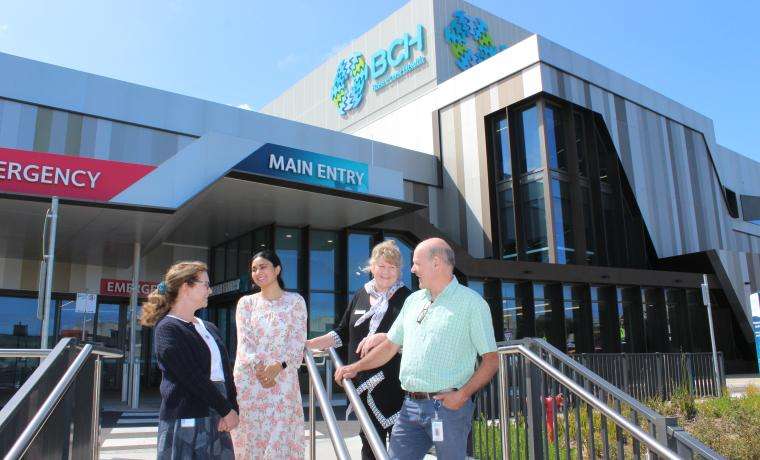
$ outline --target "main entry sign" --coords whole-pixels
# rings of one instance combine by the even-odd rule
[[[153,170],[155,166],[88,158],[59,154],[54,154],[4,148],[0,148],[0,192],[47,196],[52,196],[99,201],[108,201],[122,191]]]
[[[254,173],[282,179],[330,188],[365,193],[369,192],[369,176],[367,164],[307,151],[274,144],[265,144],[232,169],[235,170]]]

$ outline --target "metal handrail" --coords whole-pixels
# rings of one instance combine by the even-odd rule
[[[563,353],[558,349],[543,339],[537,338],[514,340],[509,344],[517,344],[527,347],[532,344],[537,345],[577,373],[597,385],[601,386],[609,394],[620,401],[625,403],[634,408],[652,422],[661,416],[657,412],[644,405],[634,398],[620,389],[606,381],[602,377]]]
[[[696,454],[705,459],[712,459],[716,458],[716,452],[706,445],[692,436],[691,436],[681,427],[667,427],[668,433],[680,443],[686,446],[691,450],[692,458],[696,458],[695,454]],[[717,458],[726,458],[721,456],[717,456]],[[681,447],[679,443],[679,449]],[[678,453],[681,454],[680,450]]]
[[[48,356],[52,349],[0,349],[0,358],[44,358]]]
[[[588,404],[603,413],[619,426],[631,433],[631,435],[648,446],[651,450],[664,457],[673,460],[679,460],[679,456],[617,412],[579,385],[572,379],[548,363],[523,344],[502,346],[498,350],[500,354],[519,354],[523,356],[581,398]],[[502,378],[499,385],[503,385]]]
[[[314,404],[313,397],[315,388],[320,407],[323,418],[327,424],[329,435],[336,454],[339,460],[350,459],[347,447],[338,424],[326,391],[320,377],[314,357],[311,351],[306,347],[304,354],[304,360],[306,364],[309,375],[310,383],[309,394],[310,424],[310,446],[311,460],[315,459],[315,423]],[[327,378],[332,378],[328,374]]]
[[[54,349],[24,349],[4,348],[0,350],[0,358],[46,358]],[[103,347],[98,347],[88,344],[92,349],[91,354],[100,356],[104,358],[122,358],[124,354],[115,349],[111,349]]]
[[[52,350],[46,349],[41,350],[37,349],[37,351],[47,353],[47,356],[40,363],[33,373],[27,379],[24,383],[14,394],[10,399],[0,410],[0,429],[4,422],[10,415],[16,411],[18,407],[34,388],[36,384],[54,363],[64,352],[69,346],[74,339],[70,338],[65,338],[60,340]],[[24,351],[30,351],[26,349]]]
[[[61,379],[56,385],[50,394],[11,448],[4,458],[6,460],[15,460],[21,458],[29,448],[45,422],[50,416],[69,388],[78,374],[85,364],[93,349],[92,345],[87,344],[83,346],[76,358],[66,371]]]
[[[343,379],[342,384],[348,398],[356,413],[361,426],[370,444],[370,446],[376,459],[385,460],[390,459],[384,444],[380,438],[358,393],[353,383],[350,379]],[[334,348],[330,347],[327,350],[336,368],[340,368],[343,364],[340,358]]]

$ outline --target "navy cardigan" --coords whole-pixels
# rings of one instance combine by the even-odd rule
[[[210,350],[193,324],[173,317],[164,316],[155,327],[155,348],[159,368],[162,372],[160,391],[162,399],[159,416],[160,420],[173,420],[185,418],[201,418],[209,415],[209,408],[215,409],[221,416],[225,416],[233,409],[239,412],[236,396],[236,391],[227,350],[215,325],[204,320],[204,323],[216,342],[220,352],[227,393],[227,398],[210,381],[211,359]]]

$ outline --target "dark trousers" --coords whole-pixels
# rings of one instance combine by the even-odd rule
[[[380,424],[369,409],[366,403],[366,391],[361,396],[362,401],[369,414],[370,417],[383,445],[387,448],[387,443],[392,427],[391,426],[384,430]],[[362,442],[362,448],[361,452],[362,456],[362,460],[375,460],[375,457],[373,453],[368,439],[363,430],[360,430],[359,436]]]

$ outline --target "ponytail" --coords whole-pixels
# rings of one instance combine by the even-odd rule
[[[181,286],[186,283],[197,279],[198,274],[208,271],[207,265],[203,262],[194,261],[190,262],[178,262],[170,267],[159,286],[150,293],[147,300],[142,306],[142,312],[140,318],[140,322],[143,326],[152,327],[162,319],[169,311],[176,300]]]

